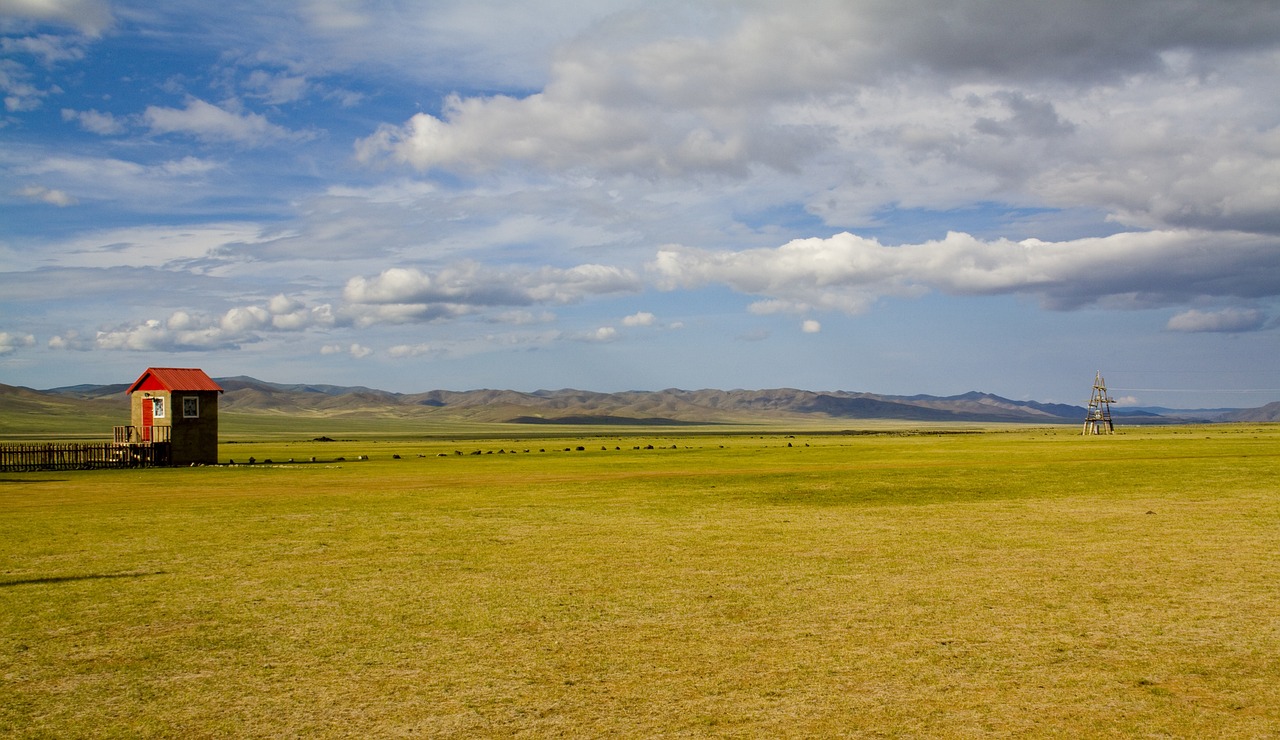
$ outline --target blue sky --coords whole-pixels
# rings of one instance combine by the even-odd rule
[[[245,374],[280,382],[359,384],[394,390],[574,387],[595,390],[776,387],[944,395],[980,390],[1021,399],[1084,403],[1097,369],[1126,403],[1183,407],[1257,406],[1280,399],[1280,108],[1273,86],[1280,63],[1280,7],[1268,0],[1061,2],[922,0],[635,2],[423,2],[316,0],[253,2],[0,0],[0,382],[35,387],[131,381],[146,366],[201,367],[216,376]]]

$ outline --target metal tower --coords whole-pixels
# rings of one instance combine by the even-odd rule
[[[1116,401],[1108,396],[1104,380],[1099,371],[1095,376],[1092,393],[1083,429],[1082,435],[1114,434],[1114,427],[1110,408],[1110,404]]]

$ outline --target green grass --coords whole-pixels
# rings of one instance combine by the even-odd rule
[[[1108,438],[1082,438],[1065,428],[917,435],[591,429],[560,437],[363,436],[319,443],[269,434],[222,447],[221,456],[260,464],[189,469],[0,475],[0,732],[15,737],[135,736],[959,736],[1271,736],[1280,725],[1280,427],[1255,425],[1142,430]]]

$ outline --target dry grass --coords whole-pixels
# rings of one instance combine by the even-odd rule
[[[342,464],[4,475],[0,497],[0,733],[13,736],[683,736],[1271,736],[1280,728],[1280,489],[1280,427],[1228,427],[1146,431],[1103,440],[1038,430],[949,436],[712,436],[229,445],[224,458],[347,457]]]

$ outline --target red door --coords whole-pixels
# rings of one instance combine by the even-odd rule
[[[141,441],[146,442],[151,441],[153,420],[153,403],[151,398],[144,398],[142,402],[142,427],[140,431],[141,435]]]

